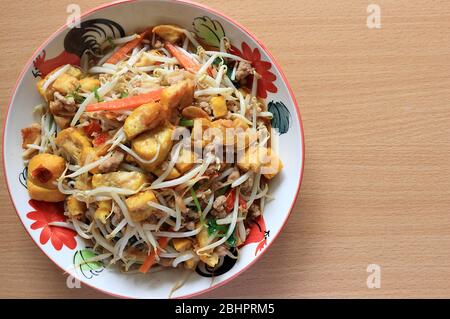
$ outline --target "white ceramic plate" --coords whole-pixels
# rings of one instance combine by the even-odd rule
[[[237,262],[227,261],[221,269],[222,274],[214,278],[213,284],[207,273],[193,273],[185,285],[174,293],[172,297],[190,297],[213,289],[231,280],[248,268],[264,253],[281,231],[288,218],[300,188],[304,159],[304,141],[301,121],[296,100],[281,70],[265,47],[243,27],[222,14],[204,6],[190,2],[154,0],[150,1],[124,1],[103,5],[83,15],[81,29],[72,32],[65,26],[52,35],[34,54],[23,70],[16,84],[5,121],[3,142],[4,169],[9,191],[18,215],[26,230],[40,249],[57,265],[86,284],[111,295],[133,298],[167,298],[174,284],[180,277],[178,270],[165,271],[152,274],[124,274],[113,268],[105,268],[100,264],[92,263],[85,265],[80,269],[74,269],[74,263],[92,255],[86,242],[68,229],[47,225],[52,221],[61,221],[65,219],[59,205],[30,201],[26,188],[26,175],[21,157],[21,129],[30,125],[33,121],[32,109],[42,101],[36,89],[36,83],[42,75],[60,65],[79,62],[80,56],[87,47],[81,36],[91,33],[97,41],[102,37],[134,32],[152,25],[172,23],[180,25],[196,33],[198,38],[210,45],[215,46],[221,36],[226,35],[235,48],[235,53],[253,62],[254,66],[263,77],[258,84],[258,96],[266,97],[269,108],[274,114],[272,125],[279,130],[279,154],[284,164],[284,169],[271,183],[271,193],[275,199],[267,203],[264,216],[251,232]]]

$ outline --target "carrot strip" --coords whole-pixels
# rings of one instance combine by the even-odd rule
[[[103,111],[108,110],[112,111],[117,110],[130,109],[135,108],[139,106],[153,101],[157,101],[161,99],[161,94],[164,88],[161,88],[154,91],[147,93],[135,96],[128,97],[112,101],[102,102],[91,104],[86,107],[86,112]]]
[[[171,53],[171,55],[175,57],[185,69],[191,72],[195,73],[199,71],[201,67],[201,66],[197,61],[192,58],[188,56],[177,47],[172,44],[166,41],[165,45],[166,49]]]
[[[153,249],[139,269],[140,272],[143,273],[147,273],[149,270],[154,264],[156,260],[156,254],[154,250]],[[163,248],[167,247],[169,240],[169,238],[165,237],[161,237],[163,238],[158,239],[158,243],[161,249],[165,249]],[[160,249],[158,249],[158,253],[160,250]]]
[[[124,59],[128,53],[141,43],[147,35],[152,30],[148,29],[147,30],[140,34],[139,37],[131,41],[126,43],[111,56],[105,63],[116,64],[121,60]]]

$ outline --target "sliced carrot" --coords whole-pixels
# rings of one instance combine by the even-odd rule
[[[119,62],[121,60],[125,58],[128,53],[141,43],[148,34],[151,33],[151,29],[147,29],[147,30],[140,34],[139,37],[133,40],[126,43],[119,49],[108,59],[106,63],[115,64]]]
[[[153,101],[157,101],[161,99],[161,94],[164,88],[161,88],[154,91],[136,96],[132,96],[116,100],[91,104],[86,107],[86,112],[103,111],[112,111],[117,110],[130,109],[135,108],[139,106]]]
[[[189,71],[195,73],[199,71],[201,67],[200,63],[199,63],[194,59],[188,56],[176,46],[166,41],[165,46],[168,51],[169,51],[171,55],[175,57],[184,68]]]
[[[154,250],[152,250],[144,262],[139,269],[140,272],[143,273],[147,273],[149,270],[154,264],[156,260],[156,254]],[[163,249],[168,246],[169,238],[165,237],[161,237],[163,238],[158,239],[158,245],[159,245],[161,249]],[[160,249],[158,249],[158,251],[159,253]]]

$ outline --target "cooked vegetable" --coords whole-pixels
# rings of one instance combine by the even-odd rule
[[[61,226],[72,228],[93,247],[92,257],[98,264],[117,265],[124,271],[140,271],[146,274],[154,264],[163,267],[181,267],[192,270],[205,268],[214,273],[228,263],[224,258],[233,258],[240,252],[231,248],[241,246],[247,239],[250,225],[262,215],[269,190],[269,180],[281,171],[282,164],[272,146],[270,119],[272,115],[265,102],[257,97],[259,81],[236,81],[256,73],[259,67],[230,52],[230,41],[222,36],[211,42],[205,38],[199,39],[192,33],[178,26],[166,24],[149,28],[139,35],[134,33],[120,38],[109,38],[109,30],[104,29],[106,38],[96,52],[86,51],[83,69],[67,64],[57,68],[36,84],[43,103],[35,109],[41,121],[21,130],[24,163],[28,166],[27,184],[30,198],[51,202],[64,201],[66,221]],[[195,24],[195,29],[214,29],[218,28],[213,21],[198,18]],[[200,46],[209,42],[217,44],[217,52]]]
[[[151,251],[150,253],[142,265],[139,269],[140,272],[143,273],[147,273],[149,270],[154,264],[156,259],[156,255],[155,251]],[[158,244],[160,248],[156,251],[158,252],[166,247],[167,247],[169,240],[169,238],[167,238],[163,237],[163,238],[158,239]]]
[[[176,58],[185,69],[191,72],[195,73],[199,71],[201,67],[200,63],[196,61],[193,57],[189,56],[178,47],[174,45],[169,42],[166,42],[165,45],[166,49],[170,52],[170,54]]]
[[[107,61],[107,63],[114,64],[118,63],[121,60],[125,58],[127,54],[131,51],[143,41],[147,35],[151,33],[151,30],[148,29],[143,32],[135,39],[125,44],[110,57]]]
[[[148,103],[160,100],[163,89],[157,89],[157,90],[147,93],[135,96],[125,97],[117,100],[98,103],[91,104],[86,107],[86,112],[107,111],[116,111],[121,110],[132,109],[142,105]]]

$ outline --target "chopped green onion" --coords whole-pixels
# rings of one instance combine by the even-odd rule
[[[237,242],[236,237],[233,233],[227,240],[226,243],[230,248],[235,247]]]
[[[213,62],[212,64],[218,66],[219,66],[225,63],[224,59],[221,57],[217,57]]]
[[[198,212],[200,216],[200,221],[203,226],[204,222],[202,210],[198,199],[195,191],[192,187],[191,190],[191,195],[192,197]]]
[[[96,87],[93,92],[94,92],[95,98],[96,98],[98,102],[102,102],[102,100],[100,96],[99,97],[98,89],[100,88]]]
[[[128,97],[129,93],[125,91],[123,92],[121,92],[120,96],[121,100],[123,98]]]
[[[191,127],[194,125],[194,121],[192,120],[190,120],[182,118],[181,120],[180,118],[179,124],[180,126]]]
[[[216,193],[217,196],[221,196],[226,194],[230,187],[230,185],[226,185],[228,186],[225,186],[217,190]]]

